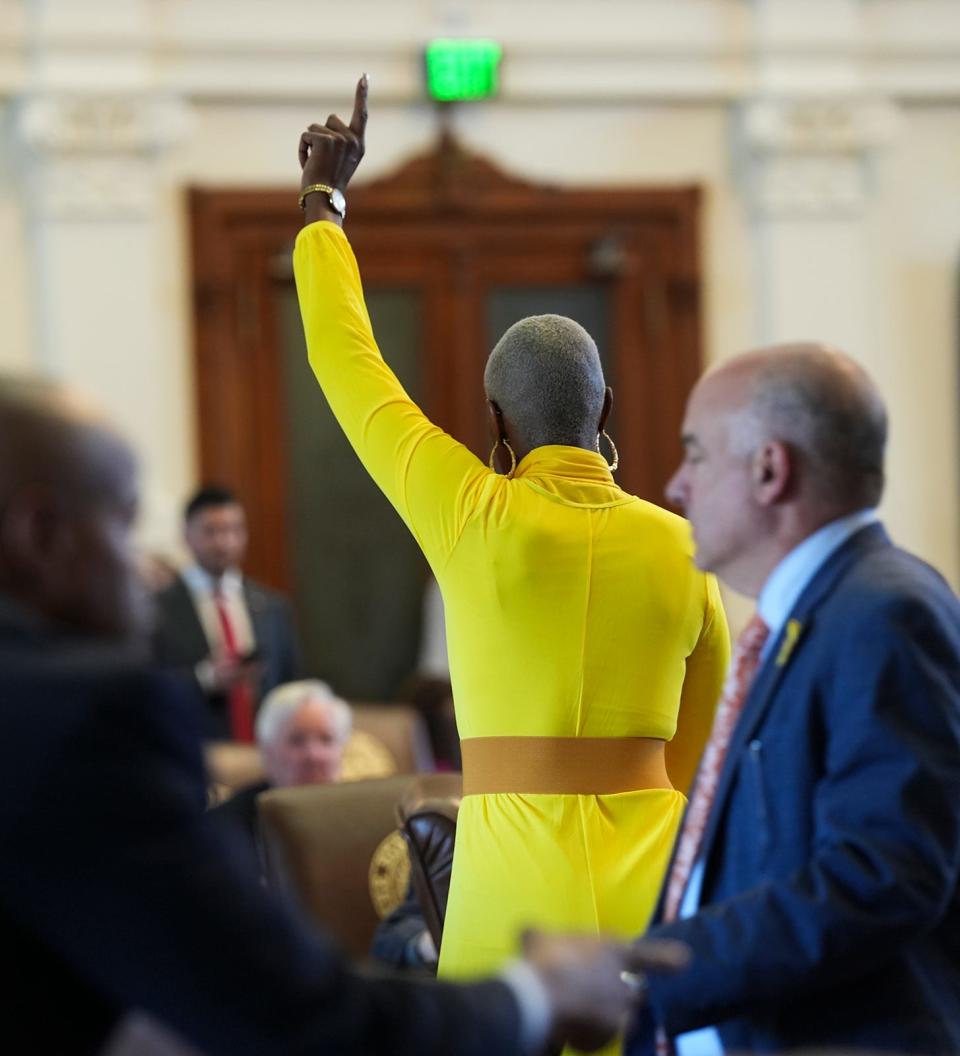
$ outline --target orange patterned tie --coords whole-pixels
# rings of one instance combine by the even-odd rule
[[[667,879],[661,920],[666,923],[676,920],[693,867],[701,848],[702,841],[732,736],[759,664],[761,653],[770,630],[758,615],[754,615],[738,638],[716,713],[710,737],[703,754],[690,802],[686,811],[671,869]],[[663,1031],[657,1030],[657,1055],[664,1056],[673,1052],[673,1047]]]

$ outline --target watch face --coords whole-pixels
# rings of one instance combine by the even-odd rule
[[[346,211],[346,204],[344,195],[339,189],[335,188],[329,194],[330,202],[333,208],[343,217],[345,217]]]

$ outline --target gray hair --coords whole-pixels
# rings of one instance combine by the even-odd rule
[[[605,382],[596,344],[586,330],[573,320],[559,315],[540,315],[522,319],[507,329],[490,354],[485,368],[484,381],[487,397],[497,403],[531,448],[551,444],[580,445],[596,431],[603,405]]]
[[[826,505],[854,508],[874,507],[881,501],[884,485],[884,457],[887,434],[887,415],[881,396],[869,376],[853,359],[834,350],[814,345],[795,345],[772,349],[753,376],[751,400],[737,415],[732,434],[734,444],[742,453],[758,444],[758,432],[783,440],[799,453],[808,470],[811,486]]]
[[[348,704],[333,693],[328,684],[318,680],[300,680],[280,685],[267,694],[257,714],[255,726],[256,739],[261,748],[269,746],[279,734],[282,727],[300,707],[309,702],[318,702],[327,705],[333,717],[340,743],[346,743],[352,731],[352,713]]]

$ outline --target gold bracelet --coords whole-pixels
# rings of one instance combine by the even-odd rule
[[[326,193],[328,196],[333,193],[334,188],[328,185],[320,183],[317,183],[306,186],[302,191],[299,197],[299,208],[305,209],[305,199],[310,193],[321,192]]]

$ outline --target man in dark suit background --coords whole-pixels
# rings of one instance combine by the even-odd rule
[[[852,360],[818,345],[770,348],[733,359],[705,376],[692,392],[683,428],[685,457],[667,490],[693,523],[697,564],[758,601],[758,614],[741,636],[650,935],[684,940],[694,952],[688,970],[673,977],[653,978],[630,1048],[634,1054],[676,1050],[680,1056],[712,1056],[731,1051],[764,1053],[825,1046],[931,1054],[960,1051],[960,605],[936,571],[891,543],[875,514],[884,483],[885,409],[870,379]]]
[[[289,604],[283,596],[242,575],[241,568],[248,540],[245,511],[233,492],[217,485],[204,485],[187,501],[184,512],[184,539],[193,560],[156,598],[157,616],[154,643],[160,665],[191,670],[205,697],[204,735],[211,739],[253,740],[253,716],[263,696],[277,686],[300,677],[299,647]]]
[[[83,1054],[99,1052],[121,1017],[136,1009],[147,1013],[211,1056],[315,1053],[412,1056],[476,1056],[536,1052],[549,1030],[599,1043],[612,1034],[630,999],[620,971],[673,956],[655,949],[640,957],[594,939],[532,938],[527,957],[495,979],[468,986],[414,984],[390,978],[363,978],[350,970],[332,944],[262,890],[249,851],[211,825],[205,813],[205,779],[196,724],[195,689],[179,677],[147,668],[135,643],[141,636],[147,607],[135,573],[129,531],[137,506],[136,467],[128,447],[77,397],[47,383],[0,380],[0,617],[0,847],[0,944],[11,967],[0,1000],[4,1051]]]

